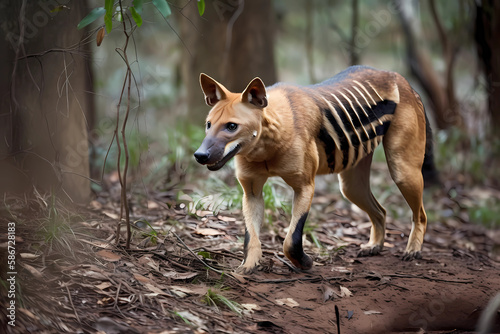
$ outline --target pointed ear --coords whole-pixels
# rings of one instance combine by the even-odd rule
[[[213,106],[218,102],[226,98],[226,94],[225,93],[226,89],[220,84],[208,75],[201,73],[200,76],[200,82],[201,88],[205,96],[206,105]]]
[[[256,106],[260,108],[264,108],[268,105],[267,94],[265,86],[262,80],[257,77],[250,82],[242,94],[242,101],[247,102]]]

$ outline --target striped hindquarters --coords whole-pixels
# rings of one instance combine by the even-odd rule
[[[368,80],[363,82],[355,80],[350,81],[341,85],[336,85],[335,89],[319,89],[320,94],[316,101],[322,113],[323,120],[318,137],[324,144],[327,161],[330,171],[336,173],[354,166],[364,157],[373,152],[375,148],[379,145],[388,129],[397,104],[393,101],[382,97]]]

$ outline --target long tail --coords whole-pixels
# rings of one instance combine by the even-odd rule
[[[433,140],[432,131],[429,120],[425,112],[426,128],[426,143],[424,161],[422,167],[422,174],[424,179],[424,183],[426,187],[438,184],[440,183],[439,174],[438,170],[436,168],[434,159],[433,144]]]

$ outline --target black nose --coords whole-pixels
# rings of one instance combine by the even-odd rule
[[[207,152],[203,152],[197,151],[194,154],[194,156],[197,162],[201,164],[205,164],[208,161],[209,155]]]

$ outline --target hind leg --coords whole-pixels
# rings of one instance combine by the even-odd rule
[[[415,258],[422,258],[420,253],[427,225],[427,219],[423,204],[423,189],[424,185],[422,173],[422,166],[424,158],[426,141],[425,134],[425,121],[423,113],[416,113],[414,107],[407,105],[399,105],[399,114],[405,114],[404,118],[402,117],[394,121],[384,139],[384,148],[390,173],[392,178],[398,187],[412,211],[412,227],[403,260],[411,260]]]
[[[355,167],[340,173],[339,178],[342,194],[354,204],[367,213],[372,223],[369,242],[366,244],[361,245],[361,249],[358,256],[365,256],[378,254],[383,248],[385,237],[385,225],[386,211],[378,202],[374,197],[370,188],[370,170],[373,154],[370,154],[358,163]]]
[[[421,171],[421,167],[409,165],[403,156],[393,156],[388,152],[386,152],[390,172],[393,179],[400,190],[411,209],[413,214],[412,219],[412,228],[409,237],[408,243],[404,254],[403,259],[408,261],[417,258],[422,258],[420,253],[427,225],[427,219],[423,204],[423,179]]]

